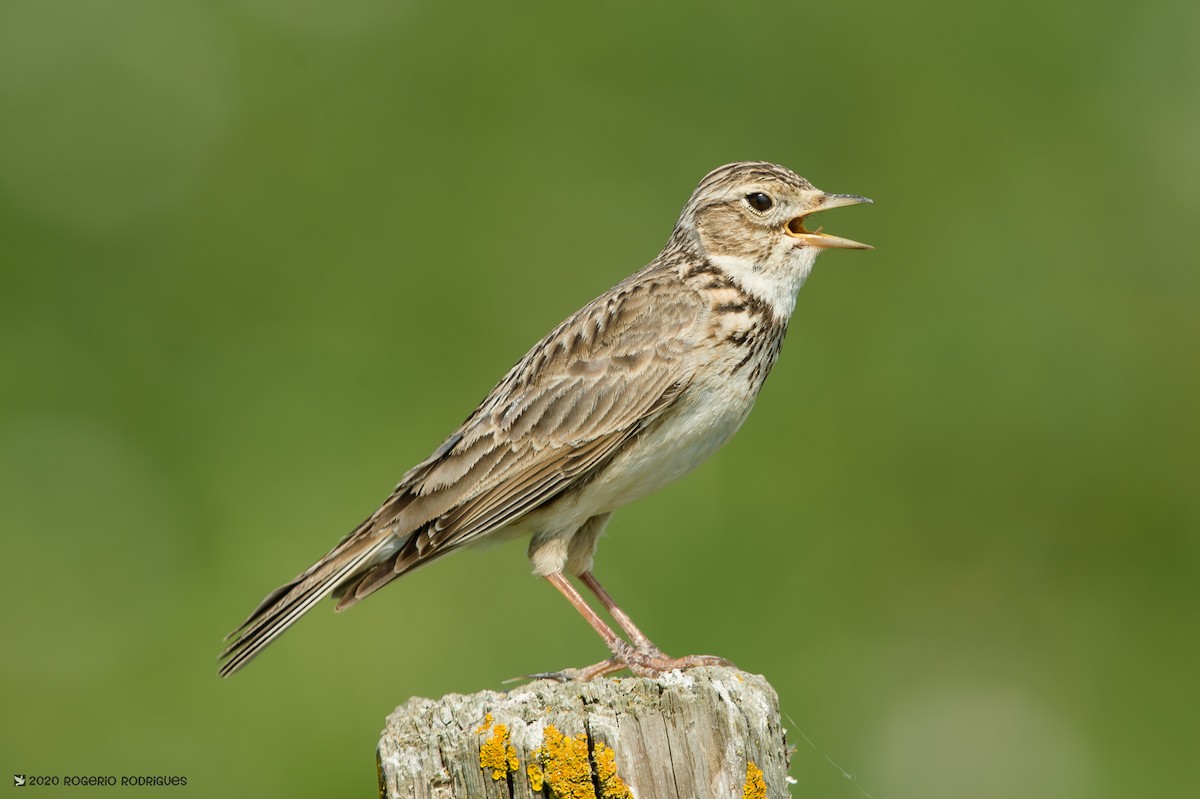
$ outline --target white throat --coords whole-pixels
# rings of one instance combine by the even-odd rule
[[[777,317],[787,320],[794,311],[797,295],[812,269],[819,251],[815,248],[797,248],[786,242],[783,247],[777,249],[765,263],[737,256],[710,256],[711,262],[721,269],[743,289],[767,303]]]

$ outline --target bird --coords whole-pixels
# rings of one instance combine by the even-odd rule
[[[778,356],[801,288],[820,253],[829,249],[873,249],[868,245],[804,227],[815,212],[873,201],[858,195],[825,193],[786,167],[760,160],[724,164],[704,177],[686,202],[664,248],[651,262],[575,312],[541,339],[506,373],[470,415],[425,459],[407,472],[379,507],[309,568],[268,594],[246,620],[227,636],[218,671],[224,678],[238,671],[320,601],[331,596],[341,612],[397,578],[466,546],[527,536],[531,571],[554,585],[603,639],[610,656],[593,666],[543,674],[582,681],[625,669],[643,677],[704,665],[732,665],[713,655],[668,656],[652,642],[595,578],[592,570],[597,544],[614,511],[671,484],[707,459],[741,428]],[[584,598],[568,577],[573,576],[590,591],[626,635],[623,639]]]

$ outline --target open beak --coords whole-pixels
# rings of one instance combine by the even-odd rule
[[[805,229],[804,220],[808,215],[821,211],[843,206],[874,202],[868,198],[855,195],[837,194],[825,194],[819,204],[811,210],[789,221],[786,228],[787,234],[796,239],[798,245],[823,248],[874,249],[869,245],[844,238],[822,233],[820,228],[811,232]]]

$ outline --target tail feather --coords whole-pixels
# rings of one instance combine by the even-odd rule
[[[415,536],[407,542],[405,546],[390,557],[344,583],[334,595],[338,601],[335,610],[340,611],[345,610],[393,580],[449,551],[436,552],[432,556],[422,559],[421,554],[415,544]]]
[[[326,556],[296,578],[271,592],[239,627],[225,637],[231,642],[221,654],[220,676],[227,677],[241,669],[317,603],[334,592],[340,585],[373,565],[379,552],[395,545],[388,535],[370,539],[349,537]]]

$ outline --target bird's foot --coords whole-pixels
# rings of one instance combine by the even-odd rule
[[[654,678],[676,670],[685,670],[702,666],[719,666],[736,668],[735,664],[728,660],[717,656],[707,655],[692,655],[673,658],[656,649],[651,652],[636,651],[625,659],[626,666],[637,676]]]
[[[583,668],[573,668],[552,672],[545,672],[528,675],[529,679],[549,679],[562,682],[581,681],[587,681],[626,669],[627,665],[623,661],[616,658],[609,659]]]
[[[703,666],[719,666],[737,668],[731,661],[717,656],[705,655],[690,655],[673,659],[655,647],[637,649],[624,645],[610,658],[587,667],[529,675],[530,678],[542,678],[563,681],[587,681],[626,669],[638,677],[656,678],[666,673]]]

